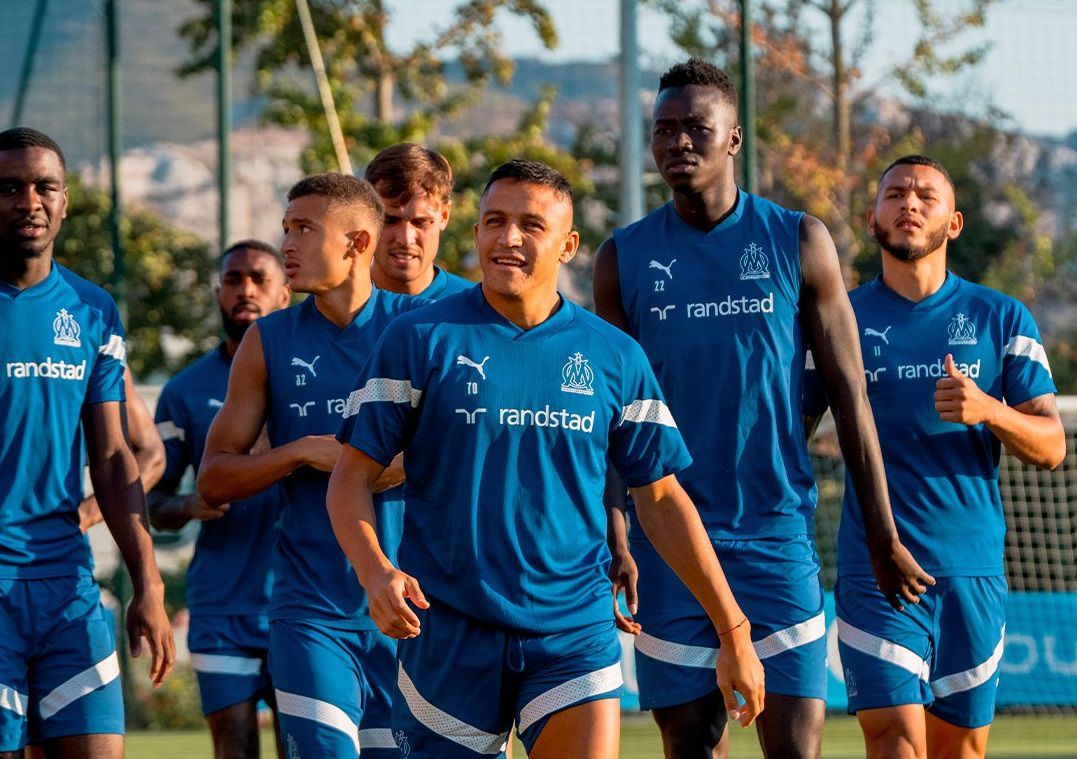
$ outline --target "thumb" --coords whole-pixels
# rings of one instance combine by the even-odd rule
[[[718,674],[718,686],[723,698],[724,703],[728,718],[735,721],[739,720],[740,716],[740,707],[733,688],[732,682],[721,674]]]
[[[413,604],[422,609],[427,609],[430,605],[422,592],[416,579],[412,577],[408,576],[405,582],[405,586],[404,593],[405,597],[411,600]]]
[[[952,354],[948,353],[945,359],[945,369],[949,377],[956,379],[964,379],[964,376],[957,369]]]
[[[625,602],[629,613],[634,616],[638,610],[638,597],[636,587],[636,581],[631,577],[624,586]]]

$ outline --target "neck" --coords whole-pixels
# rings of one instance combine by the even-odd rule
[[[340,328],[346,327],[366,304],[371,296],[372,290],[372,284],[369,276],[359,276],[349,279],[340,285],[322,293],[318,293],[313,296],[316,307],[325,318]]]
[[[731,180],[697,193],[689,193],[673,192],[673,202],[678,215],[689,225],[705,231],[711,230],[729,215],[736,207],[738,196],[736,184]]]
[[[900,260],[884,250],[882,259],[883,267],[882,280],[887,287],[910,301],[919,302],[932,295],[941,288],[947,277],[945,247],[917,260],[909,262]]]
[[[511,298],[494,292],[483,283],[483,294],[490,306],[502,316],[524,330],[530,329],[539,325],[548,319],[557,311],[561,304],[560,297],[555,289],[540,294],[536,293],[525,299],[519,298]]]
[[[51,249],[40,255],[31,257],[25,256],[21,251],[5,254],[0,254],[0,279],[21,290],[25,290],[38,284],[46,279],[52,270],[52,253]]]
[[[380,289],[407,295],[419,295],[432,283],[435,276],[435,271],[433,267],[423,275],[413,280],[405,282],[389,277],[375,260],[371,267],[371,278],[375,286]]]
[[[240,341],[227,337],[223,344],[226,356],[230,359],[234,358],[235,353],[238,349]]]

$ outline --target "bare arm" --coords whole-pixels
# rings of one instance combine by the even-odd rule
[[[91,478],[98,497],[101,513],[115,541],[130,575],[133,589],[133,599],[127,611],[126,625],[133,656],[141,654],[143,636],[147,639],[152,659],[150,677],[155,686],[160,685],[171,670],[175,657],[174,643],[168,618],[164,608],[164,586],[155,561],[147,520],[143,490],[135,460],[124,434],[120,402],[94,403],[84,408],[83,416]]]
[[[335,536],[367,593],[371,617],[383,633],[397,639],[413,638],[420,633],[419,620],[407,603],[409,599],[421,609],[429,606],[416,579],[396,569],[382,550],[376,532],[376,520],[372,497],[376,482],[386,467],[350,445],[345,445],[331,476],[326,502]]]
[[[1025,463],[1045,469],[1053,469],[1061,464],[1066,454],[1065,436],[1054,394],[1045,394],[1011,407],[980,390],[973,380],[957,372],[952,355],[947,355],[945,362],[947,375],[936,382],[935,405],[941,419],[966,425],[985,424],[1010,452]]]
[[[163,473],[165,465],[165,457],[164,446],[147,406],[137,392],[130,370],[125,367],[124,375],[126,402],[121,408],[121,413],[125,415],[125,422],[129,443],[137,464],[143,488],[147,492],[157,484]],[[81,502],[79,507],[80,529],[84,532],[103,520],[95,494],[91,494]]]
[[[670,475],[646,486],[631,489],[640,523],[657,551],[700,602],[722,640],[718,658],[718,682],[731,717],[740,719],[742,725],[748,726],[763,708],[764,690],[763,670],[751,641],[751,627],[736,601],[694,505],[674,476]],[[747,703],[739,712],[733,690],[739,691]]]
[[[259,331],[256,323],[248,329],[233,360],[226,399],[210,427],[197,480],[199,494],[207,505],[216,506],[252,496],[264,490],[302,466],[309,466],[330,472],[341,447],[332,435],[308,436],[262,452],[251,452],[265,424],[268,407],[268,380]]]
[[[914,603],[934,580],[919,566],[900,541],[891,511],[877,432],[868,399],[856,320],[845,289],[834,244],[824,225],[813,217],[805,216],[800,227],[800,251],[803,279],[800,303],[804,326],[818,372],[831,405],[840,446],[854,485],[864,521],[873,569],[880,589],[895,608],[902,608],[901,600]]]

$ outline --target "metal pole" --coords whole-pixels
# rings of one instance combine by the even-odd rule
[[[640,86],[639,53],[637,30],[637,0],[620,0],[620,114],[622,138],[620,156],[621,182],[620,203],[620,224],[630,223],[643,216],[642,159],[643,140],[642,129],[643,116],[639,98]]]
[[[752,33],[752,17],[751,0],[741,0],[741,34],[740,57],[742,79],[741,84],[741,122],[743,134],[744,178],[745,188],[748,192],[757,193],[758,183],[755,89],[755,69]]]
[[[218,169],[219,204],[219,249],[223,250],[230,242],[230,192],[232,165],[231,147],[232,117],[231,107],[232,93],[232,82],[230,61],[231,55],[232,27],[232,0],[216,0],[216,21],[218,44],[216,64],[217,74],[218,101],[217,105],[219,162]]]
[[[324,64],[307,0],[296,0],[297,10],[318,88],[340,172],[346,174],[353,174],[351,162],[347,152],[343,135]]]
[[[113,251],[113,268],[111,283],[121,318],[126,323],[127,318],[125,254],[121,232],[122,211],[120,185],[120,161],[122,153],[122,120],[121,75],[117,0],[106,0],[105,9],[106,13],[108,69],[107,84],[108,95],[109,159],[111,187],[110,196],[109,228]]]
[[[33,63],[40,38],[47,7],[47,0],[38,0],[35,11],[18,87],[11,127],[19,126],[22,121],[26,97],[32,76]]]

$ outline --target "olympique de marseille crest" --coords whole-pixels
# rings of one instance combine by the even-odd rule
[[[587,360],[583,358],[581,353],[576,352],[563,367],[561,372],[563,381],[561,388],[563,392],[592,396],[594,392],[592,386],[594,375],[593,371],[589,366]]]
[[[61,309],[56,315],[52,325],[54,332],[54,344],[71,347],[81,347],[81,342],[80,338],[81,328],[73,316],[65,309]]]

